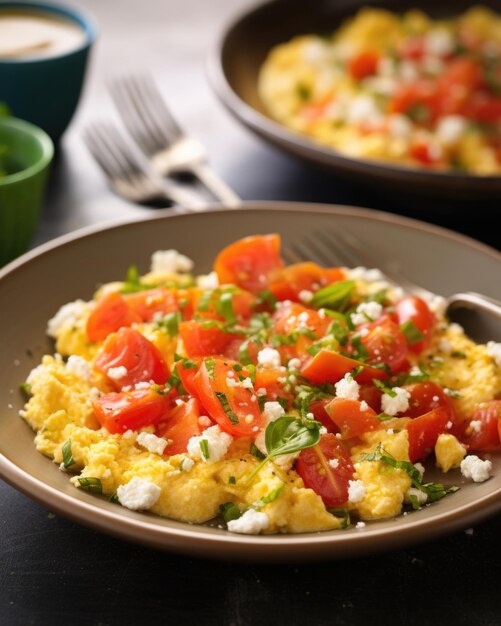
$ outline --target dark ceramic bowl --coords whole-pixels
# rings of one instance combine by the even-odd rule
[[[287,151],[360,182],[404,189],[410,193],[435,197],[477,200],[499,198],[501,194],[501,176],[484,177],[454,172],[435,172],[369,160],[352,158],[327,147],[322,146],[274,121],[268,114],[259,96],[257,86],[260,67],[273,47],[299,34],[332,32],[346,19],[367,3],[363,0],[312,0],[306,4],[304,0],[273,0],[259,5],[236,17],[221,34],[209,62],[209,73],[213,87],[224,104],[245,125],[264,139]],[[417,6],[436,19],[462,13],[475,2],[468,0],[384,0],[376,5],[399,13]],[[482,4],[500,10],[499,0],[486,0]]]

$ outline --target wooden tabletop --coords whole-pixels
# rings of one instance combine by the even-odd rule
[[[55,515],[5,484],[0,482],[0,625],[40,624],[53,626],[155,624],[239,625],[268,624],[416,624],[493,625],[501,622],[500,565],[501,516],[468,531],[452,534],[434,542],[366,558],[305,565],[247,565],[201,560],[158,552],[103,535]],[[115,197],[82,142],[82,130],[87,122],[116,116],[106,87],[112,79],[131,71],[152,71],[181,125],[206,145],[214,168],[242,198],[312,201],[358,205],[392,211],[431,221],[499,246],[499,229],[493,228],[495,206],[448,205],[370,189],[361,184],[354,187],[328,172],[318,170],[263,143],[240,126],[218,102],[207,81],[206,60],[219,30],[230,17],[251,3],[244,0],[85,0],[79,4],[94,14],[99,32],[79,110],[63,139],[53,171],[49,193],[35,244],[81,227],[148,212]]]

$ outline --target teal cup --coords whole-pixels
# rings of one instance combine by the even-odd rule
[[[13,116],[29,121],[47,132],[54,142],[58,142],[71,120],[77,107],[82,88],[90,50],[95,39],[96,33],[92,20],[79,10],[72,7],[45,3],[25,2],[0,2],[0,13],[10,11],[44,14],[72,22],[82,29],[85,36],[80,46],[65,53],[53,56],[45,56],[25,58],[0,58],[0,101],[6,104]]]
[[[52,140],[42,129],[22,120],[6,117],[0,119],[0,266],[26,251],[32,239],[37,227],[49,170],[54,150]]]

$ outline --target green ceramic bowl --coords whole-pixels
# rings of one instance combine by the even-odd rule
[[[0,266],[24,252],[28,247],[36,229],[49,169],[54,150],[52,141],[43,130],[27,122],[14,118],[0,118]]]

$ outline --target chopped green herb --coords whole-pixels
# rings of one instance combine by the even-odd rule
[[[63,465],[66,469],[75,463],[74,459],[72,455],[72,449],[71,444],[72,446],[71,438],[69,438],[62,447]]]
[[[340,281],[319,290],[315,293],[308,305],[319,308],[326,308],[338,311],[343,312],[350,302],[355,286],[355,282],[352,280],[347,280],[343,281]]]
[[[90,477],[85,477],[83,478],[78,478],[78,481],[81,488],[92,493],[102,494],[102,484],[100,478]]]
[[[454,399],[460,399],[462,398],[461,394],[457,391],[449,388],[443,388],[444,392],[450,397]]]
[[[223,293],[219,300],[221,312],[225,319],[228,324],[234,324],[237,322],[237,318],[233,308],[233,293]]]
[[[259,293],[255,302],[255,306],[259,306],[265,304],[266,304],[274,311],[276,308],[277,299],[273,293],[268,290],[264,290]]]
[[[205,358],[204,360],[204,364],[205,366],[210,379],[215,381],[215,360],[212,358]]]
[[[375,379],[372,380],[374,386],[385,394],[393,398],[397,396],[397,394],[392,388],[385,385],[382,381]]]
[[[201,439],[199,442],[199,446],[203,456],[206,461],[210,458],[209,445],[208,440],[206,439]]]
[[[299,82],[296,87],[298,96],[299,96],[301,100],[306,101],[310,99],[312,93],[310,87],[304,83],[303,82]]]
[[[232,485],[235,485],[237,481],[235,476],[230,476],[228,480],[228,483]]]
[[[466,359],[467,357],[466,353],[459,351],[455,351],[451,352],[451,357],[458,359]]]
[[[147,284],[141,282],[138,270],[135,265],[131,265],[128,269],[124,283],[122,289],[119,291],[124,294],[130,293],[134,293],[154,288],[157,285]]]
[[[29,397],[32,395],[32,388],[30,384],[26,382],[24,382],[20,384],[19,387],[22,393]]]
[[[379,421],[383,422],[395,419],[395,416],[392,416],[382,413],[376,416],[376,417]]]
[[[275,501],[282,492],[285,487],[285,484],[283,484],[278,487],[262,498],[259,501],[256,505],[264,506]]]
[[[408,342],[411,346],[416,344],[423,340],[425,335],[420,331],[412,320],[408,320],[401,325],[400,328],[406,338]]]
[[[160,320],[156,322],[156,326],[166,331],[169,336],[173,337],[179,335],[179,323],[181,320],[181,314],[178,312],[173,312],[168,314]]]
[[[119,503],[119,501],[117,493],[116,492],[112,494],[111,495],[109,498],[109,502],[117,504]]]
[[[341,518],[340,524],[340,529],[346,529],[350,527],[351,523],[350,517],[350,513],[348,509],[340,508],[329,508],[327,511],[336,517]]]
[[[266,455],[261,452],[254,443],[252,443],[250,449],[250,454],[251,454],[260,460],[266,459]]]
[[[404,113],[413,121],[420,123],[424,123],[430,120],[430,109],[425,104],[419,103],[415,103],[407,109]]]
[[[169,383],[171,382],[168,382],[163,385],[153,383],[152,385],[151,383],[151,389],[161,396],[166,396],[171,391],[173,387],[174,386]]]
[[[356,334],[352,336],[351,341],[352,347],[354,348],[353,353],[351,357],[363,362],[367,360],[369,356],[368,352],[361,340],[360,334]]]
[[[228,523],[228,522],[239,518],[243,514],[240,510],[237,504],[233,502],[229,502],[222,504],[219,508],[225,522]]]
[[[238,416],[234,413],[230,406],[230,405],[226,396],[223,392],[216,392],[216,396],[218,399],[225,413],[230,420],[232,424],[238,424],[239,422]]]

